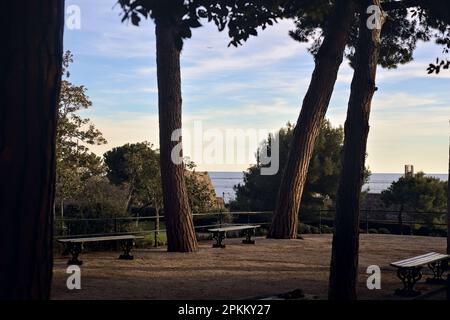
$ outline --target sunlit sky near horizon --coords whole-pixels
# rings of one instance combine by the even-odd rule
[[[293,22],[286,20],[252,38],[241,48],[229,48],[227,34],[218,32],[215,26],[207,24],[193,32],[193,38],[185,42],[182,57],[183,126],[189,130],[195,121],[201,121],[204,129],[277,129],[289,122],[296,122],[314,65],[312,56],[306,51],[307,45],[292,41],[287,32],[293,28]],[[65,50],[71,50],[75,61],[70,69],[72,83],[86,85],[93,107],[83,113],[101,130],[108,141],[108,145],[91,147],[99,156],[111,148],[130,142],[150,141],[158,146],[158,125],[155,44],[154,27],[151,22],[145,22],[138,28],[126,23],[121,23],[119,6],[114,7],[115,0],[77,1],[67,1],[66,5],[77,4],[81,10],[81,30],[65,30]],[[368,149],[368,165],[373,172],[402,172],[404,164],[414,164],[416,171],[421,170],[427,173],[446,173],[448,166],[448,147],[450,94],[450,71],[446,70],[440,75],[427,75],[426,70],[428,63],[441,56],[442,49],[433,43],[420,43],[414,55],[414,61],[395,70],[384,70],[379,67],[377,84],[378,88],[373,101]],[[327,116],[335,127],[344,124],[352,74],[352,70],[346,60],[341,67]],[[199,165],[198,170],[219,171],[239,171],[247,169],[248,163],[233,165]]]

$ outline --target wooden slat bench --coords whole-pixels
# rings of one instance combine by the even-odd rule
[[[226,248],[225,244],[223,244],[223,240],[224,240],[227,232],[240,231],[245,231],[245,238],[241,243],[248,244],[255,244],[255,241],[251,239],[255,232],[256,228],[260,228],[260,225],[237,225],[235,226],[227,226],[218,228],[208,229],[208,231],[213,233],[213,238],[216,242],[213,244],[213,248]]]
[[[88,242],[118,241],[120,241],[121,247],[123,251],[123,254],[119,256],[119,259],[132,260],[134,257],[130,253],[134,245],[136,239],[143,239],[143,236],[125,235],[114,235],[110,236],[91,237],[81,238],[72,238],[58,239],[57,241],[66,246],[65,251],[71,254],[72,258],[68,260],[67,265],[82,265],[82,261],[78,259],[79,256],[82,250],[82,244]]]
[[[444,271],[447,270],[449,255],[436,253],[437,252],[430,252],[430,253],[391,263],[390,265],[397,268],[397,275],[403,283],[403,289],[397,289],[395,293],[398,295],[409,296],[416,296],[420,294],[420,291],[414,289],[414,285],[422,278],[422,268],[427,265],[433,273],[433,278],[428,278],[426,282],[435,283],[445,283],[445,281],[442,277]]]

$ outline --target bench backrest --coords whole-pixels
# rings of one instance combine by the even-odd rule
[[[74,238],[58,239],[57,241],[62,243],[73,242],[97,242],[104,241],[125,240],[129,240],[140,239],[144,238],[143,236],[125,235],[120,235],[118,236],[108,236],[94,237],[78,238]]]
[[[212,229],[208,229],[208,231],[213,232],[220,232],[237,231],[251,229],[255,229],[261,226],[259,225],[243,225],[239,226],[231,226],[216,228]]]

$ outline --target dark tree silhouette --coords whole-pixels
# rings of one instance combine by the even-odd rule
[[[448,152],[448,166],[447,185],[447,254],[450,254],[450,145],[449,143]]]
[[[449,165],[447,181],[447,254],[450,254],[450,144],[449,146]]]
[[[359,205],[362,182],[362,170],[364,166],[369,128],[370,105],[375,88],[375,79],[377,63],[388,68],[395,68],[397,64],[410,62],[417,40],[430,41],[434,36],[439,44],[439,36],[435,30],[440,30],[445,33],[448,27],[433,10],[438,12],[435,1],[404,1],[400,2],[387,2],[382,4],[383,8],[390,10],[387,22],[381,32],[368,30],[365,25],[365,21],[359,21],[359,37],[350,35],[350,39],[358,39],[354,55],[348,55],[355,70],[351,89],[351,93],[345,129],[345,135],[343,161],[343,170],[340,181],[336,206],[335,231],[333,242],[330,278],[329,299],[355,299],[357,278],[359,239]],[[364,3],[360,16],[365,16],[365,9],[370,5],[382,6],[380,1],[371,0]],[[412,21],[408,16],[408,11],[412,13]]]
[[[380,49],[380,39],[381,29],[370,29],[365,25],[369,17],[366,12],[368,5],[380,5],[380,0],[365,0],[361,5],[359,16],[359,37],[354,60],[355,67],[345,126],[344,148],[342,162],[342,168],[336,202],[335,231],[333,238],[329,290],[329,299],[335,300],[339,299],[343,300],[356,299],[356,288],[358,268],[359,233],[359,218],[361,189],[363,184],[367,141],[369,130],[369,121],[372,97],[376,89],[375,84],[376,73]],[[380,26],[384,23],[384,13],[380,17]]]
[[[425,0],[405,0],[393,2],[389,1],[382,2],[381,7],[390,13],[382,30],[379,63],[384,68],[396,68],[398,64],[404,64],[412,61],[412,54],[416,47],[417,40],[428,41],[433,37],[437,37],[436,30],[445,30],[445,24],[427,11],[418,6],[429,2]],[[269,236],[276,238],[292,238],[296,236],[296,226],[298,222],[298,211],[301,205],[302,193],[306,174],[305,167],[300,165],[308,162],[311,155],[307,152],[314,141],[315,130],[304,130],[302,135],[298,134],[294,136],[294,146],[303,146],[290,152],[288,164],[291,168],[285,167],[286,172],[278,194],[277,209],[275,213],[272,230]],[[322,48],[325,43],[327,26],[332,24],[331,19],[333,7],[337,5],[340,1],[314,1],[309,8],[305,3],[307,9],[295,14],[297,29],[291,32],[291,37],[300,42],[312,41],[310,52],[315,55],[317,61]],[[354,55],[358,39],[358,24],[355,19],[350,28],[345,53],[351,64],[354,68]],[[307,98],[305,98],[300,117],[304,114],[311,113],[318,117],[321,113],[312,108],[305,110]],[[308,123],[306,127],[310,129],[315,117],[308,119],[302,118]],[[414,18],[410,18],[410,10],[419,11]],[[322,107],[326,111],[329,102],[325,102]],[[329,81],[334,82],[333,77],[323,77]],[[322,91],[315,91],[320,93],[316,97],[322,97]],[[306,145],[301,139],[309,141]],[[338,32],[339,28],[334,28],[334,32]],[[329,41],[336,41],[336,38]]]
[[[0,27],[4,35],[0,63],[0,221],[0,299],[49,299],[52,273],[52,232],[55,172],[55,148],[57,109],[60,87],[63,50],[64,0],[23,0],[21,1],[2,1],[0,16]]]
[[[181,142],[181,138],[176,141],[172,141],[172,134],[177,130],[182,130],[182,104],[180,66],[180,57],[183,44],[183,39],[191,37],[191,27],[199,27],[198,20],[183,19],[188,10],[183,1],[162,2],[158,1],[122,1],[118,1],[124,9],[124,20],[130,17],[133,24],[138,25],[140,21],[139,14],[152,18],[155,23],[157,61],[157,72],[159,105],[160,163],[164,210],[166,216],[168,251],[175,252],[194,252],[198,249],[192,214],[190,210],[185,183],[184,170],[185,170],[183,162],[174,162],[172,158],[172,150]],[[180,149],[178,156],[182,157],[182,149]]]
[[[308,90],[304,99],[303,104],[294,132],[294,136],[288,159],[281,182],[272,224],[268,234],[268,238],[289,238],[293,239],[297,237],[298,215],[303,190],[306,180],[308,168],[315,142],[327,109],[336,80],[339,67],[343,60],[343,56],[351,25],[354,19],[355,5],[352,0],[337,0],[329,20],[326,25],[324,38],[315,58],[315,67]]]
[[[338,187],[338,182],[341,169],[341,165],[340,161],[342,153],[344,136],[342,127],[333,127],[327,119],[322,125],[320,132],[316,142],[308,171],[307,181],[304,189],[301,209],[304,215],[315,215],[319,209],[323,209],[325,199],[330,199],[335,200]],[[277,174],[269,176],[265,175],[261,175],[261,169],[270,166],[270,164],[257,163],[257,164],[250,166],[244,174],[244,183],[234,187],[236,194],[236,200],[232,202],[232,206],[240,210],[257,211],[273,211],[278,190],[282,174],[281,170]],[[289,123],[278,131],[279,151],[279,164],[282,169],[286,161],[293,136],[294,126]],[[263,141],[262,146],[256,151],[260,158],[263,157],[262,150],[270,150],[271,135],[267,139]],[[366,178],[369,173],[366,169]]]

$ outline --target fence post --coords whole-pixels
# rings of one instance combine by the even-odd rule
[[[322,209],[319,209],[319,234],[322,234]]]
[[[322,210],[320,208],[319,210],[319,234],[322,234],[322,225],[321,220],[322,222],[321,218],[321,214]]]
[[[154,247],[157,248],[158,246],[158,228],[157,224],[158,226],[157,219],[159,218],[156,218],[154,224],[155,222],[154,230],[155,228],[154,235]]]

